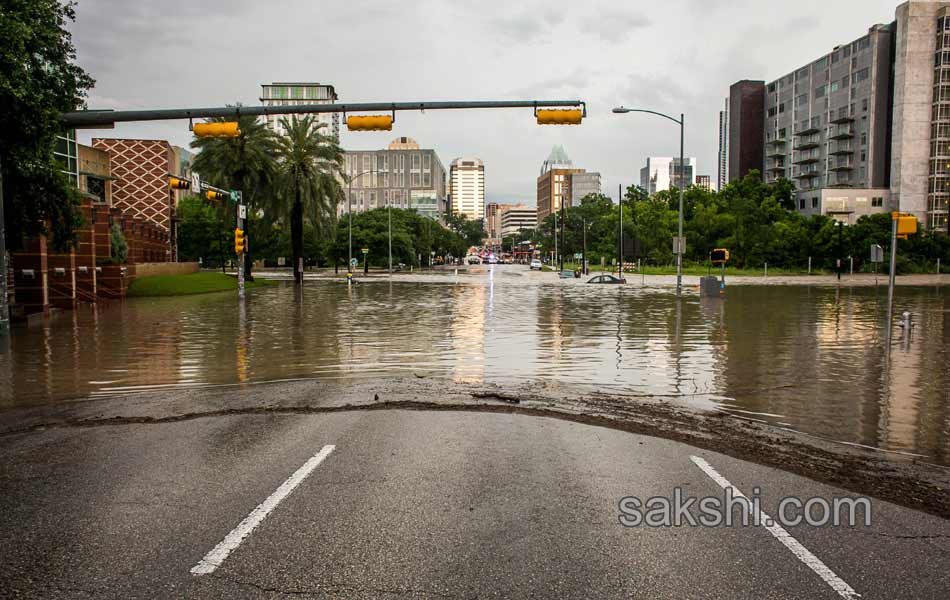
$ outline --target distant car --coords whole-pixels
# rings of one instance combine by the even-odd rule
[[[611,275],[600,275],[592,278],[586,283],[593,284],[609,284],[618,285],[627,283],[625,279],[619,279]]]
[[[488,259],[488,264],[492,265],[497,264],[499,262],[497,258],[493,256],[490,256]]]
[[[482,262],[481,258],[477,256],[469,256],[467,259],[467,263],[470,265],[480,265]]]
[[[540,270],[542,269],[542,265],[541,261],[537,259],[533,259],[530,264],[530,269],[533,270]]]

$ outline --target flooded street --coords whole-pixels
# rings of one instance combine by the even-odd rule
[[[700,299],[694,289],[678,304],[671,289],[642,287],[636,279],[623,288],[558,281],[553,274],[530,273],[522,266],[501,266],[470,274],[432,276],[428,281],[378,278],[349,288],[338,280],[309,281],[299,292],[289,283],[252,291],[242,312],[233,293],[169,298],[131,299],[122,304],[63,313],[47,323],[15,329],[9,347],[0,354],[0,406],[25,406],[174,386],[197,386],[306,378],[343,380],[414,376],[450,382],[537,385],[568,395],[597,391],[705,406],[835,440],[922,455],[932,461],[950,465],[950,370],[947,359],[950,330],[948,290],[938,287],[901,287],[897,293],[896,310],[913,312],[915,328],[908,344],[896,327],[889,354],[882,338],[886,287],[730,286],[725,301]]]

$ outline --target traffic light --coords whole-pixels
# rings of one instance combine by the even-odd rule
[[[241,133],[238,122],[206,122],[193,125],[193,134],[199,138],[227,138],[238,137]]]
[[[711,262],[714,264],[724,264],[729,261],[730,254],[727,249],[714,249],[710,254]]]
[[[366,115],[364,116],[349,116],[346,121],[349,131],[392,131],[393,117],[389,115]]]
[[[538,125],[578,125],[582,123],[583,113],[582,109],[545,109],[536,111]]]
[[[169,185],[170,189],[183,190],[190,190],[191,186],[191,181],[174,177],[169,178]]]
[[[235,253],[239,254],[243,253],[247,251],[247,239],[245,238],[245,234],[243,230],[237,227],[234,232],[235,234]]]
[[[212,190],[207,190],[205,194],[207,199],[211,201],[226,200],[230,198],[229,194]]]
[[[915,216],[909,215],[902,215],[896,212],[892,214],[892,218],[897,221],[897,236],[901,239],[907,239],[908,236],[917,233],[917,220]]]

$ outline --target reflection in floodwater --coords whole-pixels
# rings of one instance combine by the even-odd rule
[[[525,276],[520,267],[501,267],[462,277],[449,274],[438,284],[383,279],[351,286],[331,281],[258,289],[241,305],[232,294],[132,300],[106,307],[84,307],[35,326],[15,329],[7,348],[0,347],[0,406],[28,405],[89,396],[116,395],[138,390],[311,377],[336,380],[417,375],[467,383],[536,384],[567,394],[598,391],[719,405],[721,410],[838,440],[922,455],[950,465],[950,401],[947,353],[950,342],[950,306],[942,288],[900,288],[894,311],[914,314],[913,338],[909,340],[896,328],[888,353],[883,328],[886,293],[876,288],[731,287],[725,299],[702,299],[690,294],[678,302],[670,291],[631,285],[620,288]]]

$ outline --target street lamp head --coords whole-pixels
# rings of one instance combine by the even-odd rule
[[[631,112],[631,110],[621,106],[613,109],[612,112],[618,114],[622,114]]]

